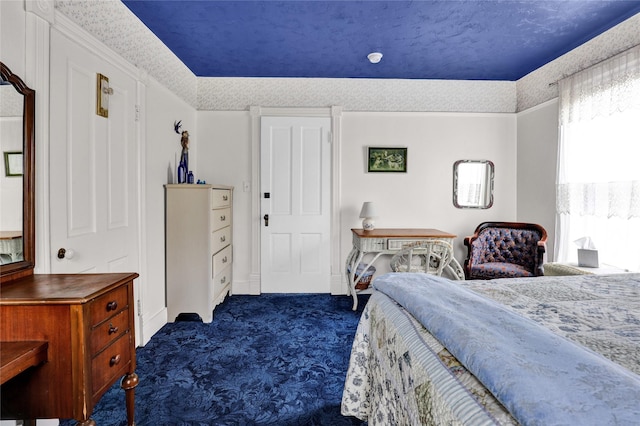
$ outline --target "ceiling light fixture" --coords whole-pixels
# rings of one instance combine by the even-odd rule
[[[379,63],[383,55],[382,53],[378,52],[373,52],[369,54],[368,53],[367,59],[373,64]]]

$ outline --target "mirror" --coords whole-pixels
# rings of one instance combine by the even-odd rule
[[[491,207],[493,202],[494,165],[491,161],[483,160],[459,160],[454,163],[453,196],[453,203],[456,208],[466,208],[487,209]]]
[[[0,136],[0,146],[4,158],[0,180],[0,282],[5,282],[13,279],[32,274],[35,263],[35,211],[34,207],[35,189],[35,91],[26,86],[22,79],[13,73],[4,63],[0,62]]]

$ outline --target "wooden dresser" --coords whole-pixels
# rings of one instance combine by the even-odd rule
[[[222,302],[231,289],[232,277],[232,245],[233,187],[220,185],[182,184],[165,185],[166,193],[166,216],[165,220],[166,236],[166,299],[168,315],[168,321],[173,322],[179,314],[198,314],[204,322],[212,322],[214,306]]]
[[[16,376],[3,381],[1,391],[2,419],[72,418],[85,425],[94,424],[90,417],[94,407],[104,393],[119,379],[126,395],[128,425],[134,425],[134,390],[137,385],[134,324],[133,281],[139,275],[135,273],[111,273],[107,274],[33,275],[3,283],[0,295],[0,348],[5,341],[7,348],[30,341],[36,350],[47,353],[36,359],[37,366],[15,371]]]

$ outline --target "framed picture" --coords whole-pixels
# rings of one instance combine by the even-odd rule
[[[18,151],[12,152],[4,152],[5,170],[6,176],[23,176],[23,153]]]
[[[407,148],[391,147],[368,147],[368,172],[384,172],[407,173]]]

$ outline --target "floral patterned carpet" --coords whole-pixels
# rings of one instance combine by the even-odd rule
[[[213,323],[179,322],[166,324],[145,346],[137,350],[137,373],[141,381],[136,389],[136,422],[138,426],[155,425],[360,425],[360,421],[340,415],[340,403],[352,343],[359,318],[366,301],[363,296],[357,312],[351,311],[352,297],[323,294],[266,294],[259,296],[232,296],[215,309]],[[123,392],[116,383],[103,397],[91,417],[101,426],[126,425],[126,415]],[[62,421],[61,425],[74,425],[74,421]]]

